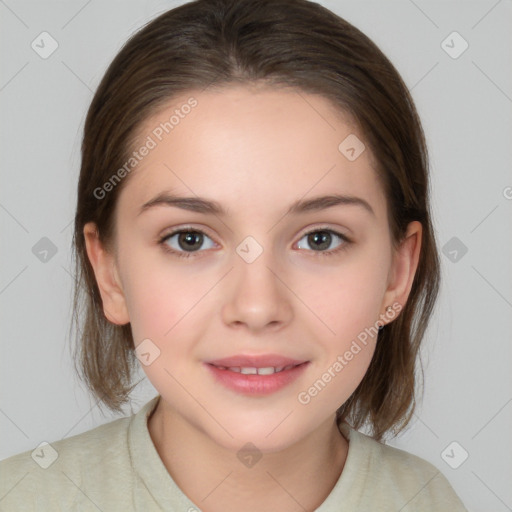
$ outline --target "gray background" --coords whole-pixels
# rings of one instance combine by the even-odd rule
[[[423,348],[426,384],[425,396],[409,429],[389,443],[425,458],[443,471],[470,511],[512,511],[512,403],[511,341],[512,319],[512,175],[510,171],[512,110],[512,1],[339,1],[320,2],[364,31],[387,53],[411,90],[424,124],[431,155],[434,217],[440,249],[444,282],[438,307]],[[1,180],[0,203],[1,240],[0,293],[1,322],[0,413],[0,459],[35,447],[41,443],[75,435],[114,418],[102,414],[74,375],[70,354],[69,323],[73,280],[70,249],[83,122],[92,94],[111,60],[131,33],[156,15],[183,2],[143,1],[0,1],[1,74],[0,79]],[[45,30],[59,43],[56,51],[44,60],[30,45]],[[134,392],[132,406],[125,413],[135,412],[157,392],[147,380]],[[459,53],[463,41],[447,37],[455,30],[470,44],[467,50],[455,59],[444,50]],[[42,237],[50,239],[57,252],[41,253]]]

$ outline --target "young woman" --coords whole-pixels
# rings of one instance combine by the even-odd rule
[[[2,461],[1,507],[6,510],[313,511],[465,511],[463,505],[443,475],[430,463],[381,442],[388,433],[398,434],[409,422],[415,406],[415,370],[418,351],[436,299],[439,283],[439,265],[430,212],[427,151],[420,123],[409,92],[392,64],[363,33],[325,8],[305,0],[198,0],[168,11],[144,27],[127,42],[108,69],[92,101],[85,124],[74,238],[77,259],[76,318],[80,342],[77,353],[84,377],[95,396],[114,411],[129,400],[134,366],[139,363],[159,394],[134,415]],[[367,425],[371,436],[357,431]]]

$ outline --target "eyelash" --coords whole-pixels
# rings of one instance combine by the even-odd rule
[[[166,252],[171,254],[180,258],[187,258],[194,257],[195,253],[204,252],[202,251],[193,251],[189,252],[183,251],[177,251],[169,247],[166,243],[168,239],[177,234],[184,233],[197,233],[202,234],[210,238],[205,232],[199,229],[190,227],[184,227],[186,228],[181,228],[165,235],[158,240],[158,243]],[[309,251],[316,253],[316,256],[324,257],[333,256],[345,251],[352,242],[347,236],[332,229],[324,228],[317,228],[305,233],[301,237],[301,239],[310,234],[321,232],[327,232],[337,236],[344,241],[338,248],[328,251]]]

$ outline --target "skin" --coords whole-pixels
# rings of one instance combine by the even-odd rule
[[[372,165],[372,156],[368,148],[352,163],[337,148],[350,133],[364,142],[364,136],[349,118],[338,114],[326,98],[287,89],[270,89],[252,84],[191,93],[176,99],[140,127],[141,142],[193,94],[199,103],[139,164],[124,184],[116,207],[114,251],[109,252],[102,246],[93,223],[84,227],[88,253],[99,285],[106,317],[116,325],[130,322],[136,346],[148,337],[160,350],[160,356],[142,369],[162,397],[147,426],[161,459],[178,485],[202,511],[313,510],[325,500],[342,472],[349,445],[335,424],[335,410],[347,400],[365,375],[375,349],[376,336],[306,405],[299,403],[297,396],[318,380],[364,329],[373,326],[391,303],[405,304],[410,292],[421,245],[421,223],[411,222],[403,245],[393,252],[384,195]],[[251,397],[228,390],[214,380],[201,362],[230,355],[275,353],[311,362],[298,379],[270,396]],[[217,201],[228,211],[226,216],[198,213],[166,205],[154,206],[139,214],[142,205],[164,191],[187,197],[199,196]],[[188,258],[180,258],[165,251],[158,238],[178,228],[191,227],[207,233],[202,246]],[[361,197],[371,205],[375,215],[356,205],[344,205],[298,214],[284,214],[293,201],[337,193]],[[328,249],[318,249],[305,233],[332,229],[352,239],[350,245],[333,235]],[[248,264],[235,250],[247,236],[252,236],[264,250],[256,260]],[[240,462],[236,453],[249,441],[262,453],[262,458],[250,469]],[[167,246],[186,253],[177,236],[167,240]],[[345,250],[322,257],[321,251],[333,251],[345,244]]]

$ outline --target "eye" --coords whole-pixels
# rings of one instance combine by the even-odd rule
[[[179,257],[188,257],[192,256],[192,253],[197,252],[202,248],[207,249],[215,247],[215,244],[208,235],[199,230],[191,228],[182,228],[166,235],[159,240],[159,242],[164,248],[166,250],[173,253]],[[211,242],[208,247],[204,247],[205,239],[207,239]]]
[[[209,249],[214,248],[216,244],[207,234],[200,230],[190,227],[185,227],[167,234],[160,238],[158,242],[163,246],[164,250],[178,257],[188,258],[196,255],[193,253],[200,253],[202,249]],[[331,229],[317,229],[304,234],[297,244],[299,249],[305,249],[303,240],[313,249],[309,249],[317,256],[327,256],[334,255],[346,249],[352,242],[348,237],[338,232]],[[332,246],[338,239],[338,243],[333,250]]]
[[[332,255],[346,249],[351,242],[346,236],[331,229],[316,229],[318,230],[311,231],[305,234],[298,242],[298,248],[301,249],[305,248],[302,240],[306,240],[306,243],[312,248],[313,252],[319,253],[319,255],[324,256]],[[333,250],[332,246],[336,241],[336,239],[343,241],[339,243]]]

